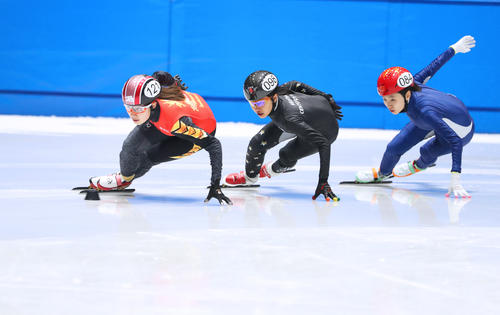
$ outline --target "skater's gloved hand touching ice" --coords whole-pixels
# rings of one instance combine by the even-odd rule
[[[450,47],[454,49],[455,53],[465,53],[470,52],[471,48],[475,47],[475,42],[476,44],[474,37],[473,37],[469,35],[462,37],[459,41],[452,45]]]
[[[321,194],[324,196],[326,201],[330,201],[330,199],[334,201],[339,201],[340,199],[335,195],[331,189],[330,185],[328,184],[327,180],[320,179],[317,186],[314,196],[312,198],[314,201]]]
[[[446,193],[446,197],[450,197],[461,198],[459,197],[466,198],[471,198],[470,194],[466,191],[460,183],[460,173],[456,172],[452,172],[451,175],[451,180],[449,189],[447,195]]]
[[[221,189],[219,184],[211,184],[209,192],[204,202],[208,202],[211,198],[214,198],[218,200],[221,205],[225,204],[229,205],[233,204],[231,200],[226,196],[222,193]]]

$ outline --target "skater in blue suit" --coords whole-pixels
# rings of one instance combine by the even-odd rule
[[[470,142],[474,133],[474,122],[465,105],[455,96],[434,89],[426,85],[427,81],[449,60],[457,53],[468,53],[475,44],[473,36],[465,36],[451,46],[428,65],[414,76],[407,69],[400,67],[391,67],[382,72],[378,79],[377,86],[379,95],[382,96],[385,106],[394,114],[406,113],[411,120],[388,145],[381,162],[379,170],[374,169],[357,172],[356,181],[364,183],[381,181],[390,176],[401,177],[409,176],[425,169],[436,162],[437,158],[446,154],[452,153],[451,182],[446,196],[463,197],[470,197],[469,193],[461,186],[460,179],[463,146]],[[396,165],[402,155],[418,143],[426,138],[432,138],[420,148],[420,157],[416,160]]]

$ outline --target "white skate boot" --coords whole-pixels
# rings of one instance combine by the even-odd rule
[[[362,170],[357,172],[355,182],[360,183],[375,183],[380,182],[388,178],[388,176],[381,175],[377,169],[373,168],[372,168],[368,170]]]
[[[421,169],[416,165],[416,161],[409,161],[409,162],[398,164],[393,170],[393,175],[396,177],[406,177],[426,169]]]
[[[90,184],[90,188],[95,189],[101,191],[122,190],[128,187],[132,183],[125,180],[122,175],[118,172],[110,175],[100,176],[91,177],[89,180]]]

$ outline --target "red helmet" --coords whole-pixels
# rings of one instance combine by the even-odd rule
[[[377,89],[379,95],[383,96],[395,93],[400,91],[406,88],[414,85],[413,77],[410,72],[406,69],[402,67],[392,67],[383,71],[379,77],[377,83]]]
[[[149,104],[155,100],[160,93],[161,87],[160,83],[154,78],[148,75],[135,75],[128,79],[124,85],[122,91],[122,100],[125,105],[145,105]]]

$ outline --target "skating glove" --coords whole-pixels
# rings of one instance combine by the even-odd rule
[[[456,172],[451,172],[451,179],[450,186],[448,192],[445,196],[447,197],[464,198],[471,198],[470,194],[466,191],[460,183],[460,173]]]
[[[328,101],[331,106],[335,112],[335,115],[338,120],[342,120],[343,115],[341,111],[341,108],[336,102],[331,94],[325,94],[324,96]]]
[[[468,35],[463,37],[458,41],[454,44],[450,46],[450,47],[454,49],[455,53],[465,53],[470,52],[471,48],[475,47],[475,40],[472,36]]]
[[[223,194],[219,185],[211,185],[210,188],[209,192],[204,202],[208,202],[211,198],[216,198],[222,206],[224,204],[231,205],[233,204],[231,200],[226,196]]]
[[[330,199],[334,201],[339,201],[340,199],[335,195],[331,189],[330,185],[328,184],[327,180],[324,180],[320,179],[317,186],[314,196],[312,198],[314,201],[320,194],[324,195],[326,201],[330,201]]]

